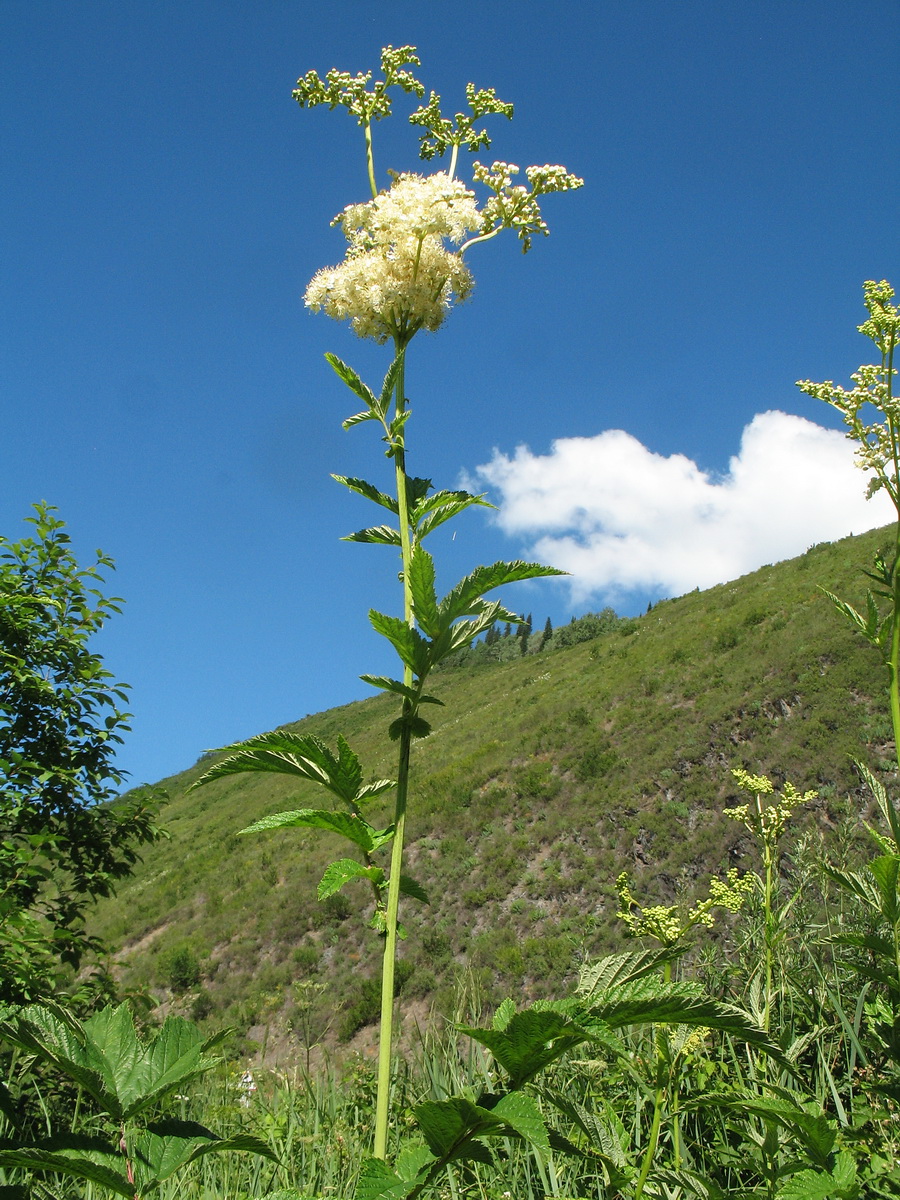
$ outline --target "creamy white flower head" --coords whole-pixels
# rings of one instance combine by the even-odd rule
[[[341,225],[352,248],[368,249],[376,245],[392,245],[404,237],[419,238],[429,236],[445,238],[458,245],[467,232],[479,228],[481,220],[473,193],[460,181],[450,179],[444,172],[429,176],[400,174],[390,189],[367,203],[349,206],[332,222]]]
[[[437,330],[454,300],[464,300],[472,289],[472,276],[459,255],[445,248],[444,239],[459,243],[468,231],[479,229],[481,221],[472,192],[443,173],[426,177],[408,174],[399,176],[389,190],[367,203],[350,206],[334,220],[342,227],[349,244],[346,259],[336,267],[320,270],[309,284],[305,298],[307,306],[339,320],[349,320],[357,335],[382,343],[392,337],[404,344],[420,329]]]

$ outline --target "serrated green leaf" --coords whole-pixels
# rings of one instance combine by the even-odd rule
[[[492,1029],[501,1031],[505,1030],[510,1020],[516,1011],[516,1006],[512,999],[508,997],[503,1000],[494,1013],[492,1020]]]
[[[48,1139],[39,1146],[0,1149],[0,1167],[24,1169],[39,1172],[52,1171],[95,1183],[118,1195],[134,1200],[135,1188],[123,1174],[114,1169],[114,1165],[121,1162],[121,1156],[116,1149],[98,1139],[81,1137],[77,1135],[67,1135],[56,1139]]]
[[[424,1143],[407,1143],[400,1148],[396,1158],[396,1171],[401,1178],[410,1182],[414,1182],[422,1175],[423,1171],[435,1161],[434,1157]]]
[[[486,500],[484,494],[476,495],[462,489],[454,490],[443,489],[430,494],[424,493],[415,499],[410,499],[410,507],[411,517],[414,522],[418,522],[429,513],[447,505],[458,504],[475,504],[487,507],[496,507]]]
[[[240,831],[242,833],[258,832],[274,828],[297,827],[315,828],[338,834],[345,837],[366,852],[371,853],[375,848],[375,830],[361,818],[347,812],[309,809],[302,809],[281,813],[265,817]]]
[[[667,949],[647,949],[639,951],[608,955],[594,962],[585,964],[580,971],[575,994],[588,999],[592,996],[639,979],[658,974],[663,966],[684,952]]]
[[[854,767],[874,797],[891,832],[895,845],[900,846],[900,815],[884,787],[867,766],[858,760],[853,760]]]
[[[354,370],[337,356],[332,353],[325,353],[326,360],[345,385],[371,410],[378,412],[378,405],[375,395]]]
[[[464,616],[476,615],[481,611],[477,604],[484,594],[498,587],[527,579],[563,575],[567,572],[539,564],[517,560],[510,562],[496,562],[492,565],[479,567],[459,582],[441,601],[439,606],[442,622],[446,624]]]
[[[296,776],[320,785],[352,807],[362,796],[362,770],[359,760],[344,738],[339,735],[337,740],[338,752],[334,753],[316,737],[299,735],[285,731],[272,731],[223,748],[229,757],[213,765],[191,785],[190,791],[219,778],[243,772],[268,772]],[[367,787],[366,795],[379,794],[379,790],[386,790],[393,784],[383,780]]]
[[[387,413],[393,396],[396,390],[398,378],[402,368],[405,352],[401,350],[392,361],[384,377],[379,402],[379,411],[382,416]],[[401,396],[401,400],[406,399]]]
[[[320,902],[337,893],[346,883],[354,879],[363,878],[379,887],[384,881],[384,871],[378,867],[366,867],[355,860],[349,859],[341,859],[328,865],[317,888],[317,897]]]
[[[459,1027],[461,1032],[489,1049],[497,1062],[509,1075],[511,1088],[518,1088],[569,1050],[591,1039],[592,1035],[557,1012],[532,1008],[513,1015],[503,1030]]]
[[[822,869],[827,876],[855,895],[876,912],[879,908],[879,892],[873,880],[859,872],[841,871],[826,863]]]
[[[845,602],[829,591],[823,588],[823,593],[840,613],[853,624],[856,629],[869,641],[878,645],[877,631],[870,630],[869,624],[853,606]]]
[[[453,1097],[443,1101],[426,1101],[414,1107],[413,1112],[428,1146],[436,1158],[452,1159],[468,1138],[503,1131],[505,1122],[491,1112],[462,1097]]]
[[[360,679],[374,687],[397,694],[415,704],[429,703],[443,706],[444,702],[435,696],[424,694],[419,695],[416,689],[389,677],[366,674],[360,676]]]
[[[401,545],[400,535],[399,531],[387,525],[383,525],[366,528],[345,536],[341,540],[358,543],[387,545],[397,547]]]
[[[110,1076],[108,1065],[91,1045],[87,1044],[83,1029],[73,1017],[57,1005],[49,1003],[40,1005],[30,1005],[17,1010],[11,1019],[0,1021],[0,1038],[51,1065],[77,1083],[100,1104],[104,1111],[118,1119],[122,1115],[114,1081]]]
[[[415,617],[425,634],[434,639],[443,631],[438,612],[435,588],[435,571],[433,559],[430,554],[417,544],[413,549],[410,561],[408,577]]]
[[[401,619],[380,613],[373,609],[369,613],[370,622],[375,630],[391,642],[403,662],[420,678],[425,678],[430,668],[430,645],[418,632]]]
[[[411,1185],[399,1177],[396,1173],[383,1159],[368,1158],[363,1161],[354,1192],[354,1200],[399,1200],[411,1191]]]
[[[417,538],[421,541],[437,528],[466,509],[475,505],[487,507],[495,507],[482,496],[471,496],[465,493],[450,493],[444,492],[435,494],[432,500],[442,497],[448,498],[445,502],[436,505],[432,504],[427,515],[414,517],[413,522],[416,529]]]
[[[694,985],[641,979],[600,995],[586,1005],[586,1015],[599,1020],[612,1029],[635,1024],[680,1024],[718,1029],[751,1044],[787,1069],[792,1069],[781,1049],[748,1013],[738,1007],[720,1002],[699,993]]]
[[[829,1158],[835,1146],[837,1132],[832,1122],[822,1112],[811,1112],[788,1100],[776,1097],[761,1097],[753,1095],[746,1095],[737,1100],[721,1098],[717,1101],[724,1104],[742,1117],[750,1116],[773,1122],[793,1135],[816,1165],[824,1168],[830,1165]]]
[[[376,780],[364,785],[359,789],[356,799],[357,803],[361,803],[366,800],[382,795],[386,792],[392,790],[396,785],[394,780]]]
[[[358,478],[332,474],[332,478],[353,492],[366,498],[396,514],[398,510],[398,503],[393,497],[382,492],[373,485],[364,480]]]
[[[791,1175],[779,1185],[776,1195],[776,1200],[839,1200],[847,1194],[830,1172],[805,1169]]]
[[[277,1156],[263,1141],[250,1135],[239,1135],[229,1138],[221,1138],[198,1123],[169,1119],[151,1124],[137,1134],[131,1146],[137,1189],[141,1192],[151,1189],[153,1185],[166,1180],[182,1167],[208,1154],[230,1151],[250,1152],[277,1162]]]
[[[875,880],[879,892],[881,912],[886,921],[891,925],[896,925],[900,919],[900,896],[898,896],[898,880],[900,880],[900,856],[893,854],[880,856],[869,861],[866,865]]]
[[[400,893],[418,900],[423,903],[430,904],[428,895],[424,888],[414,879],[407,875],[401,874],[400,879]]]
[[[547,1129],[535,1100],[530,1096],[522,1092],[511,1092],[501,1098],[491,1111],[494,1115],[502,1118],[520,1137],[546,1156],[550,1155],[550,1148]]]
[[[626,1149],[629,1139],[620,1122],[614,1127],[593,1108],[588,1108],[567,1096],[553,1091],[543,1091],[542,1095],[570,1120],[587,1138],[591,1152],[600,1155],[618,1169],[625,1167],[627,1162]]]
[[[364,411],[355,414],[347,418],[342,421],[342,428],[346,431],[358,424],[366,421],[378,419],[373,412],[368,411]]]

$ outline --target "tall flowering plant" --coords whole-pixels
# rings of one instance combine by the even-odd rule
[[[409,68],[421,65],[413,46],[382,50],[381,78],[332,70],[323,79],[313,70],[299,80],[293,95],[301,107],[345,108],[363,130],[370,199],[348,205],[334,220],[348,243],[341,263],[319,270],[306,289],[307,307],[349,324],[359,337],[392,346],[393,356],[380,387],[372,390],[349,365],[330,353],[325,358],[362,407],[343,422],[345,430],[370,421],[379,428],[395,472],[390,492],[363,479],[335,476],[339,483],[386,511],[387,521],[351,534],[350,541],[386,545],[399,554],[403,615],[369,611],[370,624],[394,647],[402,668],[396,676],[362,675],[365,682],[398,698],[399,712],[387,731],[397,745],[397,777],[364,783],[362,765],[343,737],[334,751],[315,738],[278,731],[227,747],[228,756],[210,769],[197,784],[239,771],[278,771],[316,782],[340,802],[340,809],[301,809],[264,818],[246,832],[297,825],[337,832],[350,842],[356,855],[331,863],[317,890],[323,900],[354,879],[367,880],[374,898],[373,926],[384,936],[379,1061],[373,1154],[380,1160],[387,1155],[394,979],[401,895],[425,900],[423,889],[403,873],[403,852],[410,783],[411,742],[431,733],[422,708],[442,702],[425,690],[429,675],[444,658],[469,645],[498,621],[519,622],[522,618],[486,595],[509,583],[561,573],[540,564],[518,561],[479,566],[441,598],[436,591],[434,560],[423,543],[436,528],[485,499],[462,490],[434,490],[430,480],[407,471],[410,411],[404,389],[408,345],[421,330],[437,331],[454,305],[466,299],[473,286],[468,251],[507,230],[514,231],[526,252],[536,236],[549,233],[539,208],[542,195],[579,188],[583,181],[556,165],[528,167],[522,184],[515,164],[473,162],[471,186],[458,178],[460,150],[488,149],[491,140],[480,123],[487,116],[513,117],[513,108],[489,89],[466,88],[468,112],[445,118],[435,92],[409,118],[420,131],[420,157],[427,162],[449,155],[448,168],[429,174],[393,173],[387,188],[379,189],[373,150],[373,124],[391,114],[392,96],[398,89],[422,99],[426,90]],[[394,790],[394,820],[384,829],[375,829],[364,816],[366,803]],[[512,1128],[493,1118],[497,1130]],[[378,859],[390,850],[386,868]]]

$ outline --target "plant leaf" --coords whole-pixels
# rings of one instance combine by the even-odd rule
[[[355,860],[347,859],[342,859],[332,863],[326,868],[317,890],[317,897],[321,902],[336,893],[347,883],[354,879],[364,878],[380,887],[384,881],[384,871],[378,867],[366,867]]]
[[[407,875],[401,874],[400,879],[400,893],[408,896],[426,904],[431,904],[428,895],[424,888],[415,880]]]
[[[223,748],[230,756],[214,764],[191,785],[191,790],[219,778],[243,772],[268,772],[295,776],[320,785],[352,807],[363,795],[375,795],[393,786],[392,782],[383,780],[361,787],[362,769],[358,758],[340,734],[337,741],[338,753],[334,753],[317,737],[300,735],[284,731],[272,731]]]
[[[353,492],[362,496],[397,514],[398,506],[396,499],[381,491],[373,485],[362,479],[334,474],[331,477]]]
[[[832,1121],[820,1112],[811,1112],[788,1100],[776,1097],[763,1097],[747,1094],[736,1100],[719,1097],[712,1098],[715,1103],[724,1104],[744,1117],[751,1116],[773,1122],[789,1132],[804,1148],[815,1164],[823,1168],[829,1166],[829,1158],[836,1142],[837,1132]]]
[[[374,394],[351,367],[332,353],[325,353],[326,360],[341,380],[368,408],[377,414],[379,410],[378,403]]]
[[[453,1097],[443,1101],[426,1101],[414,1107],[413,1112],[429,1148],[436,1158],[452,1160],[467,1138],[505,1131],[505,1122],[490,1111],[463,1097]],[[468,1157],[469,1147],[465,1147],[465,1153]]]
[[[652,975],[658,975],[662,967],[685,951],[668,949],[646,949],[639,951],[608,955],[594,962],[585,964],[580,971],[575,994],[588,999],[595,994],[608,991],[617,986]]]
[[[510,1088],[518,1088],[569,1050],[590,1039],[592,1034],[553,1010],[537,1010],[533,1008],[514,1014],[503,1029],[481,1029],[459,1026],[460,1031],[489,1049],[497,1062],[510,1076]]]
[[[69,1134],[43,1141],[35,1146],[0,1149],[0,1167],[17,1168],[40,1172],[51,1171],[72,1176],[95,1183],[118,1195],[133,1200],[135,1189],[125,1176],[113,1168],[121,1162],[121,1155],[118,1150],[101,1139]]]
[[[360,676],[360,679],[374,687],[397,694],[415,704],[430,703],[443,706],[444,702],[435,696],[424,694],[420,695],[414,687],[410,687],[399,681],[388,677],[365,674]]]
[[[491,1111],[496,1116],[501,1117],[525,1141],[534,1147],[541,1153],[549,1157],[550,1149],[547,1129],[536,1102],[532,1097],[522,1092],[511,1092],[501,1098]]]
[[[368,1158],[363,1161],[354,1192],[354,1200],[399,1200],[412,1190],[412,1183],[404,1180],[382,1159]]]
[[[0,1021],[0,1037],[29,1054],[33,1054],[76,1082],[95,1099],[105,1112],[117,1119],[121,1118],[121,1109],[114,1082],[110,1076],[107,1065],[93,1047],[87,1045],[83,1029],[74,1018],[59,1006],[47,1003],[42,1005],[30,1005],[16,1011],[10,1019]]]
[[[471,574],[463,578],[440,603],[439,607],[443,624],[448,624],[460,617],[478,614],[482,610],[476,605],[485,593],[498,587],[531,578],[566,575],[566,572],[539,564],[518,560],[510,562],[499,561],[489,566],[477,567]]]
[[[388,728],[389,737],[395,741],[400,739],[405,728],[409,731],[412,739],[428,737],[432,730],[430,723],[423,718],[412,713],[402,715],[390,724]]]
[[[898,880],[900,880],[900,856],[894,854],[878,856],[865,865],[874,878],[879,891],[881,912],[886,921],[894,927],[900,919],[900,896],[898,896]]]
[[[391,642],[403,662],[420,678],[425,678],[430,668],[430,645],[418,632],[401,619],[380,613],[373,609],[369,613],[370,622],[375,630]]]
[[[158,1181],[165,1181],[181,1167],[207,1154],[234,1151],[253,1153],[278,1162],[273,1150],[260,1139],[249,1135],[238,1135],[228,1138],[220,1138],[198,1123],[175,1120],[167,1120],[150,1124],[136,1136],[133,1146],[136,1180],[141,1190]]]
[[[340,811],[303,809],[270,815],[238,832],[243,833],[258,832],[274,828],[295,827],[315,828],[335,833],[347,838],[367,853],[371,853],[375,848],[375,838],[376,832],[368,823],[358,816]]]
[[[399,547],[401,544],[399,531],[387,525],[364,528],[340,539],[350,542],[387,545]]]
[[[435,588],[435,572],[433,558],[417,543],[413,549],[409,569],[409,581],[415,617],[425,634],[435,639],[442,631],[443,626],[439,618]]]

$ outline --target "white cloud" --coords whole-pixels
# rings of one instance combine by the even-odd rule
[[[724,475],[716,478],[683,455],[660,456],[622,430],[609,430],[590,438],[565,438],[554,441],[549,455],[536,455],[521,445],[511,457],[496,451],[491,462],[476,468],[480,481],[499,493],[497,522],[506,533],[529,544],[529,555],[570,572],[574,599],[582,601],[593,595],[612,599],[634,589],[672,596],[730,580],[762,565],[803,553],[809,545],[888,524],[895,513],[884,492],[865,500],[866,478],[854,462],[853,447],[842,433],[776,410],[756,415],[743,432],[740,449]]]

